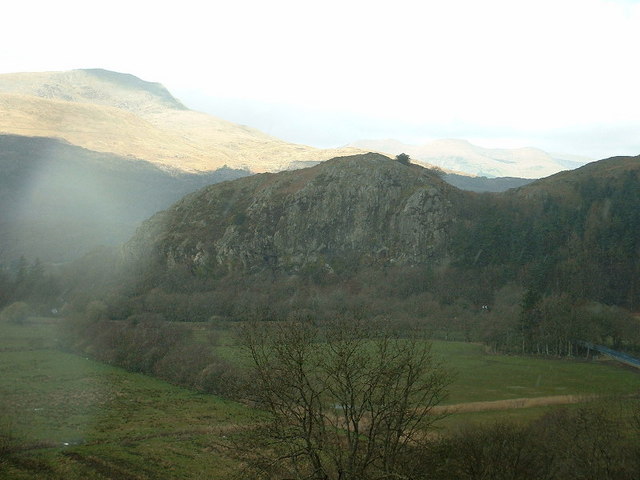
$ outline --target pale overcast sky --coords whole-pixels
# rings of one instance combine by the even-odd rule
[[[190,107],[257,128],[287,140],[319,146],[337,146],[363,138],[392,138],[414,143],[436,138],[464,138],[486,147],[536,146],[550,151],[579,154],[597,158],[621,154],[639,155],[640,147],[640,1],[605,0],[527,0],[355,1],[253,0],[159,2],[112,0],[108,2],[8,0],[4,6],[0,34],[0,72],[61,70],[96,67],[134,74],[145,80],[161,82]]]

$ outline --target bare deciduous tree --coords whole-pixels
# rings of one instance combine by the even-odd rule
[[[244,340],[255,369],[255,397],[272,417],[264,438],[270,440],[268,449],[278,470],[297,479],[366,479],[403,478],[400,460],[409,448],[425,440],[427,431],[436,418],[431,409],[442,399],[450,378],[449,373],[433,359],[428,340],[418,335],[399,337],[386,325],[368,323],[363,321],[344,320],[321,328],[305,321],[270,324],[257,324],[245,330]]]

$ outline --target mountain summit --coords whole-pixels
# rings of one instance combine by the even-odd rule
[[[90,104],[116,108],[139,114],[168,109],[177,110],[188,110],[185,106],[175,99],[163,85],[142,80],[132,75],[100,69],[87,69],[61,72],[27,73],[19,73],[0,75],[0,92],[33,96],[45,99]]]

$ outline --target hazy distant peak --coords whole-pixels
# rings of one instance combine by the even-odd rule
[[[512,149],[496,148],[484,148],[473,144],[466,140],[460,139],[438,139],[419,145],[404,144],[396,140],[361,140],[351,145],[363,148],[369,148],[385,153],[394,155],[403,152],[410,155],[414,161],[426,165],[434,165],[446,171],[455,171],[475,175],[494,177],[542,178],[566,169],[571,169],[587,163],[589,159],[581,161],[568,161],[566,156],[552,155],[540,149],[533,147],[525,147]]]
[[[347,147],[369,149],[381,152],[390,153],[394,152],[396,153],[402,153],[402,149],[409,146],[395,139],[388,138],[390,139],[362,139],[349,144]]]
[[[445,139],[438,139],[427,142],[428,145],[449,146],[453,146],[467,148],[472,148],[476,147],[467,140],[463,139],[443,138]]]

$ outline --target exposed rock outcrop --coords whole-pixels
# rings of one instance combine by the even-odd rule
[[[185,265],[193,269],[240,269],[249,271],[268,267],[295,270],[307,267],[332,269],[345,268],[345,264],[416,264],[440,261],[447,256],[448,231],[454,219],[451,196],[460,195],[457,190],[443,182],[435,172],[418,166],[406,166],[378,154],[368,154],[333,159],[311,168],[302,170],[258,175],[209,187],[188,196],[170,209],[155,216],[141,226],[134,238],[122,248],[127,259],[144,259],[151,252],[154,259],[167,267]]]

